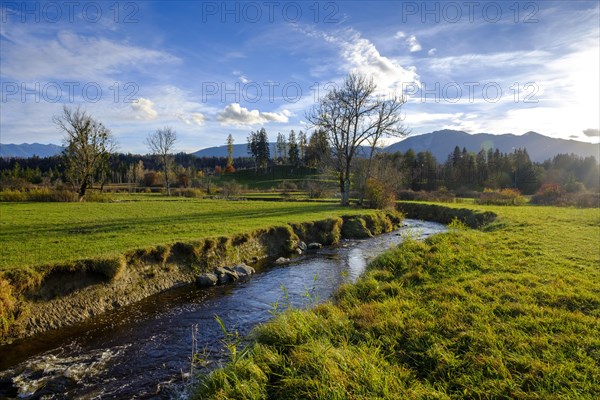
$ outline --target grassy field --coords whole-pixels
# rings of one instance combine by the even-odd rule
[[[91,257],[117,254],[132,249],[171,243],[175,241],[249,232],[256,229],[296,222],[313,221],[343,214],[351,214],[360,211],[343,209],[334,204],[296,202],[292,203],[272,202],[205,200],[182,198],[169,198],[158,195],[138,195],[130,197],[140,201],[125,201],[109,203],[0,203],[0,271],[34,265],[43,265]]]
[[[306,311],[288,310],[253,332],[248,352],[232,352],[230,363],[203,379],[196,394],[197,398],[365,399],[370,398],[401,399],[420,398],[600,399],[600,210],[541,207],[496,207],[468,206],[476,209],[493,211],[500,216],[496,221],[480,230],[457,227],[451,233],[434,237],[423,243],[409,241],[376,259],[356,284],[344,286],[332,301]]]

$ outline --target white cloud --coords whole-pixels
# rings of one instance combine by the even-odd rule
[[[197,126],[203,125],[205,121],[205,117],[203,114],[199,113],[193,113],[189,114],[182,114],[178,115],[178,118],[187,125],[199,125]]]
[[[171,85],[160,86],[148,88],[146,92],[150,92],[155,105],[154,107],[158,112],[163,123],[172,123],[171,121],[178,120],[187,125],[202,125],[206,120],[206,116],[217,112],[219,110],[215,107],[210,107],[199,101],[197,94],[189,90],[184,89]]]
[[[135,118],[143,120],[153,120],[158,116],[158,112],[154,108],[154,102],[148,99],[140,97],[136,102],[131,104],[131,107],[135,113]]]
[[[430,56],[434,56],[436,54],[437,50],[436,48],[432,48],[428,51],[428,55]]]
[[[600,130],[598,129],[586,129],[582,131],[584,135],[590,137],[599,137],[600,135]]]
[[[134,103],[127,107],[123,107],[111,105],[105,114],[112,121],[118,121],[124,124],[128,124],[134,121],[152,121],[151,125],[172,125],[181,129],[186,129],[186,126],[203,126],[207,120],[206,116],[218,112],[219,109],[212,107],[208,107],[204,104],[196,101],[193,93],[172,85],[163,85],[165,86],[150,87],[143,91],[146,97],[141,97]],[[139,126],[139,122],[136,122],[136,126]]]
[[[394,36],[395,39],[405,39],[405,43],[408,45],[410,53],[411,52],[416,52],[421,50],[422,48],[417,39],[415,35],[411,35],[407,37],[407,36],[404,32],[400,31],[398,31]]]
[[[316,32],[306,32],[310,35],[324,38],[328,42],[338,46],[341,51],[341,57],[347,62],[342,66],[343,72],[354,71],[372,77],[377,85],[380,92],[393,91],[400,91],[403,84],[414,82],[418,84],[419,78],[414,67],[403,67],[396,60],[381,55],[375,45],[369,40],[362,37],[360,33],[352,29],[348,29],[334,36],[328,34]]]
[[[415,35],[411,35],[407,40],[407,45],[408,43],[410,52],[417,52],[421,50],[422,48],[417,39]]]
[[[262,124],[269,122],[287,123],[291,114],[289,111],[285,110],[279,113],[269,112],[262,112],[258,110],[249,110],[246,108],[242,107],[237,103],[232,103],[224,108],[222,112],[218,113],[217,120],[223,125],[244,126],[248,126]]]

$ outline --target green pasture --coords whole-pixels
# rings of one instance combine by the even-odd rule
[[[335,204],[304,202],[290,202],[205,200],[184,198],[173,198],[152,194],[123,195],[115,195],[128,200],[100,203],[0,203],[0,271],[27,266],[38,266],[92,257],[117,254],[132,249],[171,243],[176,241],[245,233],[257,229],[297,222],[314,221],[344,214],[356,213],[360,210],[344,209]]]
[[[201,378],[195,398],[210,399],[466,399],[600,399],[600,210],[526,206],[488,207],[459,204],[448,207],[467,207],[498,213],[498,219],[477,231],[455,224],[450,233],[435,236],[422,243],[410,240],[374,260],[357,283],[343,286],[333,300],[308,310],[287,310],[253,331],[247,348],[234,350],[231,340],[225,342],[230,362],[223,368]]]

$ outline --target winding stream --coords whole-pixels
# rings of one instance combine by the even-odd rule
[[[340,284],[356,280],[364,270],[369,260],[392,246],[401,242],[406,234],[422,238],[446,230],[441,224],[406,219],[406,226],[394,232],[365,240],[345,241],[339,246],[322,249],[294,259],[291,265],[264,267],[249,279],[230,285],[201,290],[188,286],[155,295],[135,304],[104,314],[93,320],[0,347],[0,398],[52,399],[165,398],[185,398],[184,389],[190,378],[190,359],[192,348],[192,330],[197,327],[196,337],[199,349],[204,349],[205,358],[214,366],[222,356],[222,331],[214,316],[221,318],[229,330],[245,335],[254,326],[271,318],[275,303],[289,303],[296,307],[304,307],[316,301],[325,301]]]

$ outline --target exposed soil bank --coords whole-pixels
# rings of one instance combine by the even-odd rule
[[[125,305],[130,304],[165,290],[193,282],[200,273],[209,271],[217,267],[246,263],[253,264],[262,259],[289,255],[297,249],[300,242],[313,242],[329,245],[337,243],[343,238],[363,238],[390,231],[402,221],[395,212],[373,212],[360,216],[334,218],[313,222],[281,226],[228,237],[208,238],[136,250],[114,257],[83,260],[68,264],[53,266],[37,269],[44,272],[14,274],[0,277],[0,324],[1,343],[73,324]]]

